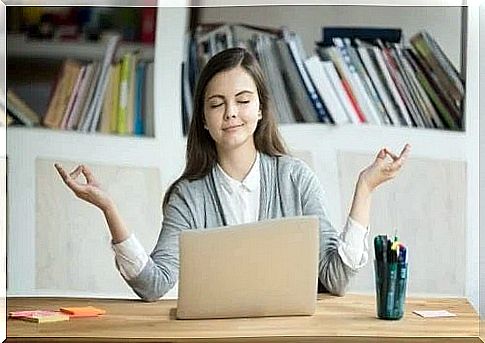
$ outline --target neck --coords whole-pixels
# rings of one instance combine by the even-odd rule
[[[254,145],[248,146],[244,146],[228,151],[218,150],[218,162],[224,172],[230,176],[234,179],[240,181],[244,180],[247,175],[251,169],[256,158],[257,151]]]

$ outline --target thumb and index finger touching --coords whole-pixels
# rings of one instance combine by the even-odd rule
[[[391,165],[394,166],[398,166],[402,165],[407,158],[411,149],[411,145],[409,144],[405,144],[404,148],[400,152],[399,156],[395,154],[387,148],[386,147],[381,149],[378,153],[376,157],[376,162],[379,163],[383,163],[388,155],[389,156],[391,157],[392,161]]]

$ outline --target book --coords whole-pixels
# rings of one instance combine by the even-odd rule
[[[296,122],[295,116],[286,90],[283,77],[281,71],[282,65],[281,58],[276,47],[275,38],[268,34],[264,33],[255,33],[251,41],[253,48],[260,64],[264,75],[266,77],[268,88],[275,110],[277,119],[279,123],[292,123]]]
[[[70,97],[82,67],[80,63],[71,59],[65,60],[57,77],[57,80],[53,89],[46,114],[44,115],[43,122],[44,125],[51,128],[60,128],[61,123],[69,102]]]
[[[337,48],[336,51],[341,57],[342,63],[347,67],[349,83],[352,89],[353,94],[357,100],[364,113],[367,123],[378,125],[382,125],[382,121],[372,100],[366,90],[360,75],[350,56],[350,54],[342,39],[335,37],[334,41]]]
[[[77,129],[83,126],[86,120],[88,112],[92,103],[97,83],[100,76],[101,67],[100,62],[96,61],[92,63],[92,70],[90,76],[85,78],[85,82],[82,86],[84,89],[84,94],[79,96],[80,101],[77,115],[71,115],[72,119],[68,122],[67,129]]]
[[[446,110],[447,114],[441,113],[446,116],[451,115],[452,117],[453,124],[446,119],[449,127],[454,126],[452,127],[460,128],[462,123],[462,114],[460,109],[458,106],[448,94],[443,84],[441,84],[436,75],[429,66],[424,60],[417,52],[413,46],[409,47],[409,52],[412,56],[414,60],[423,72],[426,78],[429,82],[434,91],[437,95]]]
[[[144,87],[145,91],[145,95],[143,103],[143,112],[145,116],[144,128],[145,136],[154,137],[155,135],[155,121],[154,98],[154,63],[155,62],[151,61],[147,63],[145,74]]]
[[[67,315],[57,311],[37,310],[32,311],[19,311],[9,312],[9,317],[14,319],[18,319],[31,322],[40,323],[52,322],[67,321],[71,318]]]
[[[40,118],[38,114],[10,88],[7,91],[7,98],[6,105],[7,113],[13,119],[12,117],[16,118],[19,122],[27,126],[34,126],[39,124]],[[8,125],[8,115],[6,119]],[[10,120],[10,124],[14,121]]]
[[[355,67],[364,87],[363,88],[367,96],[374,111],[378,115],[381,124],[390,124],[390,119],[389,121],[388,115],[376,90],[374,85],[371,80],[366,69],[363,65],[359,56],[355,48],[351,44],[350,39],[344,37],[343,41],[345,46],[347,50],[352,63]]]
[[[113,85],[115,81],[115,73],[116,69],[115,64],[110,65],[109,78],[107,89],[104,97],[99,127],[99,132],[106,133],[110,133],[110,128],[112,113],[112,109],[114,100],[113,93],[114,89]]]
[[[129,69],[129,74],[130,74],[129,78],[127,103],[126,110],[126,129],[128,134],[134,134],[135,110],[135,105],[136,83],[136,72],[138,63],[140,56],[140,51],[136,51],[132,53],[131,58]]]
[[[431,81],[425,76],[425,73],[422,67],[417,60],[417,59],[412,50],[408,48],[404,50],[404,54],[414,70],[418,79],[421,83],[426,93],[429,95],[430,99],[436,108],[443,124],[448,128],[454,130],[459,129],[452,114],[450,112],[445,103],[432,85]]]
[[[424,124],[420,115],[417,111],[417,109],[410,96],[409,92],[406,87],[406,85],[398,69],[398,67],[389,50],[384,44],[384,43],[378,40],[378,43],[383,57],[390,74],[397,90],[400,95],[402,100],[405,105],[412,126],[419,126],[424,127]]]
[[[342,81],[339,76],[335,68],[334,64],[330,61],[321,61],[324,70],[326,74],[332,85],[332,87],[335,91],[340,103],[341,103],[350,122],[357,124],[361,123],[359,116],[353,104],[352,105],[352,100],[347,92],[344,87]]]
[[[410,80],[417,95],[417,98],[420,103],[425,115],[428,119],[431,124],[430,127],[441,128],[439,129],[445,128],[442,121],[432,104],[420,81],[418,80],[417,73],[416,69],[412,67],[410,61],[405,57],[404,50],[401,45],[395,44],[394,49],[397,55],[400,60],[403,67]]]
[[[127,126],[127,109],[128,103],[129,89],[131,73],[130,74],[132,59],[132,53],[127,53],[122,57],[121,64],[120,77],[119,100],[118,108],[117,125],[117,133],[122,134],[128,133]]]
[[[377,38],[383,41],[397,43],[401,41],[402,34],[402,30],[398,28],[363,27],[330,26],[322,27],[322,40],[319,44],[323,46],[329,46],[333,45],[333,38],[348,38],[352,40],[358,39],[362,41],[374,42]]]
[[[406,96],[412,108],[412,112],[416,116],[414,117],[418,127],[422,127],[433,128],[432,124],[427,115],[425,109],[424,109],[410,77],[406,71],[399,55],[397,54],[396,49],[391,46],[389,46],[387,50],[396,68],[396,70],[400,77],[403,83],[403,88],[406,93]]]
[[[96,86],[96,90],[93,97],[93,102],[88,113],[87,118],[84,126],[80,129],[85,132],[93,132],[97,129],[102,104],[107,87],[109,79],[109,69],[116,51],[117,46],[120,40],[120,35],[115,35],[110,37],[108,41],[106,50],[103,61],[101,67],[101,72],[100,77]]]
[[[87,66],[83,65],[79,73],[75,84],[71,93],[71,95],[65,112],[63,116],[62,121],[59,128],[63,129],[67,129],[67,124],[70,117],[76,101],[79,95],[79,93],[80,87],[84,78]]]
[[[337,95],[334,90],[333,86],[326,73],[323,65],[318,56],[315,55],[305,60],[305,65],[310,76],[317,90],[324,102],[335,124],[342,124],[349,123],[350,119],[346,116],[345,110],[339,100]]]
[[[110,117],[109,132],[112,133],[116,133],[117,121],[119,101],[120,79],[121,63],[117,62],[114,67],[113,75],[114,77],[112,85],[112,104]]]
[[[332,120],[328,113],[315,89],[313,84],[304,66],[303,61],[305,59],[298,36],[295,33],[283,28],[283,39],[288,46],[291,59],[296,67],[296,70],[302,82],[304,88],[310,101],[310,103],[314,110],[313,113],[316,115],[311,115],[308,113],[306,120],[307,122],[318,121],[325,123],[331,123]]]
[[[359,102],[357,100],[355,95],[355,91],[351,84],[351,73],[346,63],[344,62],[342,57],[335,46],[328,47],[318,46],[317,51],[323,60],[331,61],[334,65],[340,77],[342,85],[349,99],[352,106],[357,114],[359,123],[365,123],[367,120]]]
[[[446,57],[435,40],[425,31],[421,31],[410,38],[410,42],[417,52],[429,66],[441,84],[446,90],[447,94],[451,97],[457,106],[461,108],[461,103],[464,98],[464,87],[458,73]]]
[[[374,46],[371,48],[374,53],[376,60],[383,77],[388,90],[389,90],[391,95],[394,102],[397,106],[398,111],[400,120],[402,125],[412,126],[412,121],[403,99],[402,98],[398,90],[394,80],[389,69],[388,63],[387,63],[383,52],[378,47]]]
[[[135,75],[136,79],[135,85],[136,87],[135,91],[134,112],[134,116],[133,133],[136,135],[144,135],[144,119],[145,115],[143,112],[143,108],[144,86],[145,72],[146,62],[140,61],[137,66]]]
[[[281,57],[282,67],[281,72],[285,85],[295,116],[296,121],[303,122],[318,122],[317,114],[316,114],[312,103],[304,87],[303,82],[290,55],[289,48],[285,41],[279,39],[275,42]]]
[[[389,123],[395,126],[401,126],[398,111],[390,93],[386,87],[383,75],[378,65],[372,49],[369,44],[365,43],[356,38],[357,51],[378,94],[386,111],[388,117]]]

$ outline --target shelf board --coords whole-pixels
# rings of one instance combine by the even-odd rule
[[[24,35],[14,34],[9,34],[7,37],[7,56],[10,58],[14,57],[17,58],[41,58],[58,59],[73,58],[83,60],[99,60],[103,58],[106,48],[106,44],[100,42],[78,41],[61,41],[39,40],[29,40]],[[125,53],[131,51],[140,50],[141,58],[148,59],[154,59],[154,46],[150,44],[125,42],[121,42],[117,50],[116,57],[119,58]]]
[[[279,126],[280,132],[291,150],[315,150],[329,148],[337,148],[337,150],[353,151],[373,154],[383,147],[387,147],[396,152],[402,148],[406,142],[412,145],[412,156],[419,157],[453,160],[466,161],[468,154],[468,148],[472,141],[466,132],[451,131],[421,128],[377,126],[373,125],[333,125],[304,123],[284,124]]]
[[[85,133],[63,130],[55,130],[44,128],[35,128],[19,126],[7,128],[6,138],[7,144],[6,151],[7,157],[14,155],[18,156],[29,155],[34,158],[38,157],[55,158],[53,159],[93,162],[106,163],[118,165],[159,166],[160,162],[160,144],[158,139],[151,137],[112,135],[99,133]]]

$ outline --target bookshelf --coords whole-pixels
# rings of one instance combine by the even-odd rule
[[[389,227],[400,224],[403,240],[414,244],[415,260],[425,259],[424,248],[415,237],[437,238],[445,245],[451,241],[457,246],[450,274],[442,275],[431,264],[426,271],[414,268],[410,280],[411,294],[466,295],[475,305],[478,294],[477,282],[478,254],[478,103],[478,87],[477,34],[478,22],[473,9],[469,7],[465,30],[467,39],[465,132],[455,132],[415,128],[405,128],[362,125],[327,126],[320,124],[281,124],[281,132],[290,149],[298,156],[307,157],[328,195],[328,211],[334,225],[341,227],[349,206],[349,190],[356,180],[356,171],[371,161],[378,149],[384,145],[395,151],[408,142],[413,146],[412,156],[401,178],[377,191],[372,214],[374,220],[371,224],[372,233],[390,233]],[[85,284],[70,288],[60,281],[50,289],[36,287],[36,257],[36,236],[42,235],[36,229],[36,179],[35,164],[37,159],[57,159],[105,165],[155,167],[160,171],[160,201],[162,192],[180,173],[184,165],[186,139],[182,132],[180,79],[184,45],[183,38],[191,19],[189,8],[158,8],[155,46],[153,51],[155,58],[155,138],[116,137],[99,134],[87,135],[51,130],[20,128],[8,128],[9,184],[9,275],[9,295],[42,293],[71,294],[76,290],[81,294],[119,294],[129,297],[134,296],[115,271],[111,256],[102,255],[91,271],[77,271],[89,279],[95,279],[102,275],[108,275],[101,285],[93,282],[91,289]],[[415,209],[420,198],[413,198],[413,189],[439,197],[440,212],[428,214],[407,212]],[[136,217],[127,221],[149,252],[154,245],[159,226],[144,228],[137,224]],[[372,251],[369,264],[349,290],[373,293],[371,268]],[[460,270],[467,275],[458,279],[453,287],[440,287],[429,280],[426,273],[439,280],[443,277],[461,277]],[[461,204],[451,212],[457,219],[455,231],[443,218],[448,202]],[[104,235],[101,241],[91,241],[93,248],[100,252],[110,248]],[[421,24],[442,27],[443,22],[435,18],[432,22]],[[99,232],[105,230],[103,221],[99,220],[95,229]],[[72,251],[70,259],[76,264],[81,258]],[[72,202],[57,189],[52,194]],[[364,165],[346,164],[349,160],[364,161]],[[373,16],[361,17],[362,22],[372,22]],[[436,184],[451,177],[450,185]],[[448,259],[438,247],[438,257]],[[434,197],[427,204],[418,204],[429,209]],[[75,243],[71,243],[71,250],[76,251]],[[348,6],[340,11],[352,11]],[[303,23],[295,22],[295,29]],[[412,219],[409,213],[417,214]]]
[[[77,41],[70,42],[68,41],[52,41],[32,40],[26,39],[25,35],[21,34],[9,34],[7,38],[8,43],[7,50],[7,54],[9,58],[33,58],[56,59],[63,59],[70,58],[82,60],[100,59],[104,56],[106,45],[101,42]],[[128,42],[124,42],[117,48],[116,58],[119,58],[129,51],[141,50],[141,58],[146,59],[154,59],[154,49],[153,44]]]

